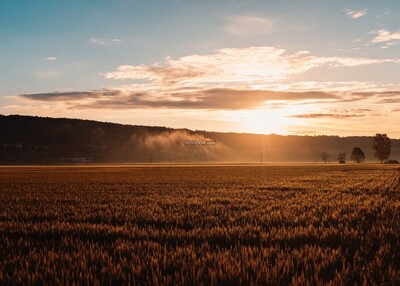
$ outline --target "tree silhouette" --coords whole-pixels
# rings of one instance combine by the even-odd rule
[[[374,136],[373,141],[373,148],[375,151],[375,157],[380,160],[382,164],[384,160],[388,159],[391,152],[391,142],[389,137],[387,137],[387,134],[382,134],[378,133]]]
[[[351,154],[351,160],[352,160],[357,163],[360,163],[364,161],[365,159],[365,155],[361,148],[357,147],[354,147]]]
[[[347,156],[346,152],[341,152],[340,154],[339,152],[337,159],[339,163],[346,163],[347,157]]]
[[[324,161],[325,165],[326,164],[329,157],[329,156],[328,152],[324,152],[322,153],[321,154],[321,160]]]

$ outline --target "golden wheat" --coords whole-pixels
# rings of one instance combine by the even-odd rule
[[[263,166],[131,167],[39,167],[1,168],[0,174],[0,280],[2,285],[222,285],[400,285],[400,171],[392,167],[348,165],[344,166],[327,166]]]

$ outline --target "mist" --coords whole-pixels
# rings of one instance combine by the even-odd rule
[[[178,130],[176,131],[165,131],[158,134],[153,134],[147,133],[139,135],[137,133],[133,133],[130,137],[129,143],[133,150],[143,154],[149,154],[147,158],[149,162],[198,162],[233,161],[238,159],[235,151],[221,142],[216,142],[212,138],[207,137],[200,134],[190,133],[187,131]],[[204,144],[207,142],[215,142],[214,144]],[[198,142],[200,144],[187,144],[191,142],[194,143]]]

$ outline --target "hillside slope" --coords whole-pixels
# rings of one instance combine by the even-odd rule
[[[320,160],[320,154],[326,150],[330,155],[330,161],[336,161],[337,153],[345,151],[349,155],[353,147],[360,147],[364,150],[368,161],[376,161],[373,155],[372,144],[372,137],[305,136],[293,136],[265,135],[196,131],[158,127],[116,124],[86,120],[59,118],[50,118],[14,115],[5,116],[0,114],[0,164],[58,164],[82,162],[110,163],[139,162],[260,162],[262,154],[263,162],[315,162]],[[396,159],[400,158],[400,140],[392,140],[392,158]],[[216,141],[215,145],[192,146],[184,143],[189,140],[206,141]]]

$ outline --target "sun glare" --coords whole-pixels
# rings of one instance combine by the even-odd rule
[[[304,125],[305,125],[304,119],[295,118],[291,118],[290,115],[300,114],[306,111],[306,107],[299,105],[292,105],[290,106],[285,106],[284,108],[268,109],[247,110],[237,111],[235,117],[236,121],[241,123],[244,131],[249,133],[268,134],[272,134],[270,133],[285,135],[293,132],[292,131],[294,126],[298,127]]]

